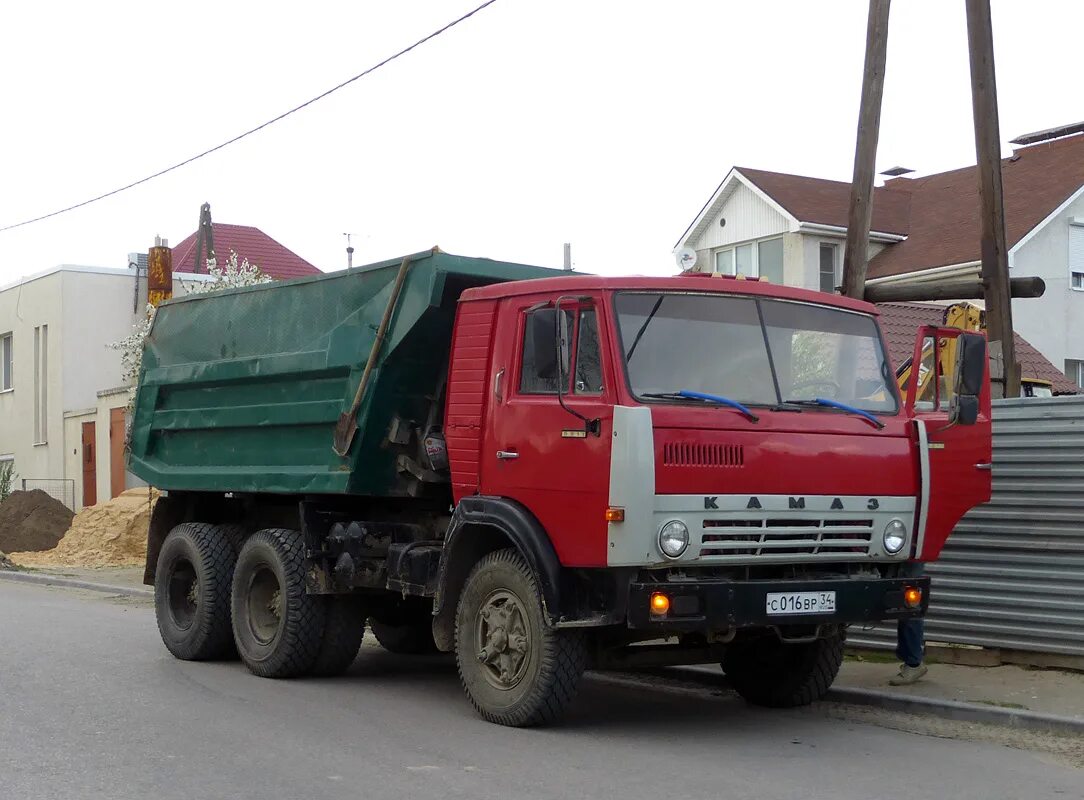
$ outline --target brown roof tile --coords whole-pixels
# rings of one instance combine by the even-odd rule
[[[249,226],[235,225],[213,222],[213,240],[219,264],[223,265],[231,250],[237,253],[239,261],[247,260],[258,267],[264,274],[276,279],[286,279],[321,274],[320,270],[257,228]],[[195,272],[195,266],[197,233],[194,232],[173,248],[173,272]],[[201,265],[200,272],[206,272],[205,265]]]
[[[887,248],[870,261],[869,277],[874,278],[975,261],[980,258],[980,233],[977,167],[969,167],[914,179],[901,178],[889,182],[874,199],[874,215],[885,194],[910,194],[910,222],[907,240]],[[1001,160],[1002,168],[1007,245],[1011,248],[1084,184],[1084,134],[1017,149],[1011,158]]]
[[[896,367],[913,354],[918,327],[942,324],[944,307],[918,303],[882,303],[877,305],[881,313],[880,321],[893,367]],[[1079,393],[1080,389],[1019,334],[1015,334],[1015,341],[1017,358],[1020,363],[1023,377],[1051,381],[1055,393]]]
[[[800,221],[843,227],[847,227],[850,191],[849,183],[767,171],[743,167],[735,168]],[[895,191],[891,192],[879,187],[874,192],[871,231],[904,234],[908,231],[910,197],[907,193]]]

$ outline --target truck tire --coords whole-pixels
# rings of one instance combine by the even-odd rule
[[[322,597],[306,594],[304,574],[304,543],[300,532],[286,529],[266,529],[257,532],[247,539],[242,547],[234,573],[231,596],[233,633],[239,655],[251,672],[261,677],[287,678],[305,674],[313,668],[319,654],[325,626],[326,608]]]
[[[352,665],[358,654],[364,634],[366,615],[366,610],[363,598],[349,595],[325,597],[325,620],[323,634],[316,659],[311,671],[312,675],[326,677],[342,674]]]
[[[516,549],[506,549],[491,553],[476,564],[467,579],[459,599],[456,616],[455,649],[458,668],[464,690],[477,712],[488,721],[508,726],[523,727],[551,723],[557,720],[574,698],[587,661],[587,647],[580,631],[559,631],[549,626],[542,607],[539,588],[531,569]]]
[[[830,636],[805,643],[788,644],[771,634],[732,645],[725,654],[722,667],[731,685],[740,696],[754,705],[776,708],[787,708],[807,705],[824,697],[835,679],[843,660],[843,636],[837,631]]]
[[[173,528],[164,540],[159,556],[155,573],[154,593],[156,618],[163,643],[174,656],[183,660],[205,660],[229,658],[235,654],[230,619],[230,593],[237,554],[229,540],[221,535],[216,526],[202,523],[183,523]]]

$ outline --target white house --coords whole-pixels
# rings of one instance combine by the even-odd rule
[[[128,391],[122,376],[121,354],[108,346],[128,336],[147,308],[147,277],[138,268],[139,256],[129,256],[129,269],[62,265],[0,288],[0,461],[13,461],[19,481],[27,480],[27,488],[42,488],[75,510],[115,496],[137,482],[125,469],[125,437]],[[231,249],[273,278],[287,278],[319,273],[318,269],[254,227],[214,223],[214,241],[220,264]],[[183,295],[193,283],[211,280],[207,274],[194,274],[195,233],[174,249],[174,294]]]
[[[1002,164],[1009,268],[1013,275],[1042,277],[1047,285],[1043,298],[1013,300],[1014,328],[1079,386],[1084,386],[1084,124],[1017,138],[1013,143],[1021,145]],[[731,170],[676,244],[676,249],[688,247],[697,252],[697,269],[750,276],[831,292],[840,282],[850,183],[736,167]],[[874,190],[870,244],[869,282],[904,283],[979,274],[978,176],[973,166],[923,177],[893,177]]]
[[[106,346],[128,335],[146,300],[136,296],[134,271],[65,265],[19,281],[0,290],[0,373],[3,389],[0,393],[0,460],[14,460],[17,474],[78,508],[84,503],[83,485],[90,489],[90,504],[101,494],[95,487],[105,487],[107,500],[110,485],[109,458],[96,458],[96,453],[109,454],[111,430],[94,424],[99,389],[122,384],[119,354]],[[83,425],[74,425],[66,419],[70,413],[89,417]],[[119,446],[124,447],[124,419],[121,415]],[[127,398],[118,401],[122,415]],[[72,471],[72,457],[78,469]]]

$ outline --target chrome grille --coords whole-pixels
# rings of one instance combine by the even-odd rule
[[[874,523],[872,519],[802,519],[784,518],[728,519],[704,519],[701,537],[700,557],[743,557],[804,555],[821,558],[866,556],[873,540]]]

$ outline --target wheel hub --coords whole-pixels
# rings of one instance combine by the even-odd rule
[[[255,570],[250,580],[246,600],[248,626],[253,636],[261,644],[269,644],[277,635],[284,613],[285,599],[275,571],[265,566]]]
[[[531,641],[525,608],[519,598],[509,590],[499,590],[492,593],[483,604],[477,621],[476,636],[478,647],[478,659],[482,666],[483,674],[488,682],[497,688],[507,690],[515,687],[522,679],[529,661]]]
[[[199,603],[199,581],[194,567],[191,562],[186,559],[180,558],[173,566],[169,578],[167,587],[167,599],[170,616],[179,629],[186,630],[193,624]]]

